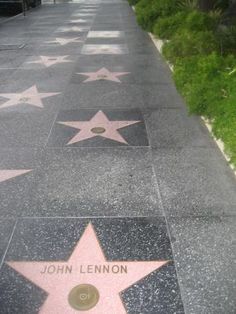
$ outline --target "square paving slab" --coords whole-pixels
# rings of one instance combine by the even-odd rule
[[[100,54],[116,54],[128,54],[128,49],[126,45],[111,45],[113,44],[102,45],[96,44],[98,45],[84,45],[81,52],[83,54],[89,55]]]
[[[116,83],[105,81],[98,81],[94,89],[88,84],[74,84],[74,76],[71,81],[73,84],[69,84],[65,91],[61,106],[62,110],[85,108],[90,109],[94,108],[98,110],[102,110],[106,108],[115,110],[124,109],[128,110],[133,109],[139,108],[144,106],[143,93],[141,89],[138,85],[130,84],[129,85]]]
[[[186,313],[203,314],[220,314],[224,313],[231,314],[235,314],[236,304],[236,280],[235,276],[236,270],[236,245],[235,241],[236,235],[236,216],[229,216],[227,217],[200,217],[193,219],[192,217],[174,218],[169,219],[169,223],[171,232],[172,245],[183,299]]]
[[[39,158],[39,151],[35,149],[20,148],[14,149],[6,148],[2,148],[0,152],[0,197],[1,201],[0,206],[0,217],[13,217],[20,216],[23,208],[25,209],[30,208],[30,200],[31,192],[35,187],[37,175],[37,158]]]
[[[148,131],[150,143],[151,147],[156,148],[163,148],[186,147],[215,147],[215,143],[213,141],[209,136],[209,132],[205,126],[198,117],[194,116],[189,116],[185,109],[164,109],[145,111],[145,108],[143,111]]]
[[[87,38],[117,38],[124,37],[124,32],[118,31],[89,31]]]
[[[151,157],[148,148],[107,148],[69,148],[45,150],[42,154],[42,158],[38,162],[38,168],[32,174],[37,181],[28,206],[19,211],[19,215],[30,216],[55,216],[63,217],[100,216],[124,216],[163,215],[163,212],[157,191],[158,189],[152,167],[151,162]]]
[[[39,109],[35,112],[34,110],[30,111],[23,110],[24,106],[21,110],[4,112],[0,110],[0,143],[1,149],[8,147],[14,148],[31,147],[41,147],[45,145],[48,139],[49,134],[56,116],[55,112],[52,110],[47,110]]]
[[[5,309],[7,314],[11,312],[37,314],[40,308],[40,313],[74,313],[81,310],[96,314],[109,313],[130,314],[134,313],[151,314],[165,313],[176,314],[183,314],[184,312],[169,240],[164,219],[142,219],[76,219],[56,220],[52,219],[40,220],[24,220],[19,222],[6,257],[0,276],[0,288],[2,292],[0,298],[0,306]]]
[[[127,70],[123,67],[116,67],[112,66],[112,70],[111,68],[103,67],[78,67],[72,77],[71,82],[80,84],[83,83],[97,83],[100,85],[90,84],[93,90],[95,86],[99,86],[104,83],[107,82],[113,83],[113,85],[119,83],[118,85],[123,82],[134,82],[129,78],[126,77],[130,77],[131,73],[132,72],[125,71]]]
[[[226,215],[235,213],[236,203],[236,192],[235,177],[218,148],[204,148],[187,148],[159,149],[153,150],[153,159],[156,176],[159,184],[164,207],[167,215],[174,216],[197,216],[201,215],[208,216]]]
[[[56,91],[48,92],[43,88],[40,87],[38,83],[32,85],[32,80],[29,79],[32,74],[29,71],[29,77],[26,82],[23,79],[21,83],[20,81],[21,86],[19,88],[19,82],[13,81],[12,84],[6,84],[0,93],[0,117],[2,112],[7,112],[30,113],[34,112],[36,113],[43,110],[47,108],[52,108],[55,103],[59,106],[60,102],[60,97],[61,91]],[[45,82],[41,82],[47,89]],[[15,77],[17,77],[19,73],[15,73]],[[23,71],[19,71],[22,73],[27,74]],[[35,78],[35,82],[37,82],[36,77]],[[10,82],[10,79],[7,81]],[[46,106],[49,105],[49,107]]]
[[[118,110],[71,110],[67,111],[61,111],[59,112],[50,135],[47,146],[54,147],[71,147],[69,146],[78,147],[84,146],[91,147],[102,147],[125,146],[148,146],[148,142],[146,130],[142,115],[139,110],[128,111]]]

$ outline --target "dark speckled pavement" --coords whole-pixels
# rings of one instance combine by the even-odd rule
[[[73,314],[77,313],[106,314],[236,314],[236,183],[235,176],[199,118],[188,115],[183,100],[176,90],[169,69],[146,33],[141,30],[136,23],[134,14],[126,0],[79,0],[54,4],[48,3],[0,26],[0,314]]]

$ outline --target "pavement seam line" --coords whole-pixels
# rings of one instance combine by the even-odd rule
[[[18,221],[18,218],[15,222],[15,224],[14,224],[12,232],[9,238],[8,243],[5,250],[5,253],[4,253],[0,263],[0,271],[2,267],[7,253],[9,248],[14,234]]]

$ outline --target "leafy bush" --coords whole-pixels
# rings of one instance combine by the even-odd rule
[[[165,43],[163,47],[163,54],[172,64],[176,64],[177,59],[197,55],[205,55],[209,54],[214,51],[219,51],[219,45],[217,42],[213,32],[211,31],[192,32],[185,30],[180,29],[172,38],[171,41]]]
[[[211,106],[208,104],[213,104],[224,96],[222,96],[221,85],[224,90],[224,82],[222,82],[222,73],[227,66],[226,66],[223,58],[214,53],[208,56],[196,56],[188,58],[183,59],[179,59],[176,63],[174,70],[174,77],[176,84],[178,90],[183,94],[187,101],[190,109],[190,113],[196,113],[200,115],[205,115],[210,118],[212,117]],[[212,83],[216,88],[210,88]]]
[[[235,87],[236,83],[236,58],[231,56],[224,57],[214,54],[204,57],[192,57],[192,58],[179,61],[176,66],[174,76],[176,81],[177,87],[182,93],[186,99],[191,112],[196,114],[203,115],[211,119],[213,124],[213,131],[217,138],[220,138],[224,141],[226,150],[231,157],[233,162],[236,164],[236,105],[236,91]]]
[[[155,12],[154,3],[155,0],[146,1],[148,0],[140,0],[136,6],[137,21],[145,30],[150,31],[152,30],[153,25],[155,21],[159,15],[159,13],[160,12],[156,11]]]
[[[131,6],[135,6],[140,0],[128,0],[128,1]]]
[[[157,19],[157,21],[154,27],[154,32],[159,38],[164,39],[169,39],[175,34],[181,30],[182,31],[187,30],[195,33],[202,31],[213,31],[215,32],[220,21],[220,15],[216,13],[208,14],[201,12],[195,10],[190,12],[185,10],[176,13],[174,15]]]
[[[232,25],[233,26],[223,26],[223,25],[217,30],[216,34],[216,38],[220,45],[221,53],[224,54],[236,54],[236,26]]]
[[[174,77],[177,88],[185,98],[189,108],[190,113],[202,115],[212,120],[213,127],[213,131],[217,138],[222,139],[225,145],[225,148],[230,157],[232,162],[236,165],[236,79],[236,56],[221,56],[215,53],[213,53],[207,56],[195,56],[183,59],[179,59],[176,63],[174,71]]]
[[[214,13],[209,14],[195,10],[188,14],[185,20],[184,28],[190,31],[196,32],[201,31],[215,31],[220,21],[221,15],[216,12],[213,14]]]
[[[148,31],[152,31],[155,23],[158,17],[162,17],[166,16],[171,15],[177,12],[177,5],[178,0],[140,0],[136,6],[137,21],[144,29]]]
[[[164,17],[157,19],[157,21],[154,26],[153,31],[155,35],[162,39],[169,39],[175,34],[177,30],[181,28],[185,22],[186,16],[187,18],[187,13],[185,12],[179,12],[174,15],[168,17]]]

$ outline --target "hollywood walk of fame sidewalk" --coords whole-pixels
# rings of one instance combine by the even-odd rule
[[[8,45],[8,50],[1,50],[0,59],[0,288],[0,313],[32,314],[37,313],[140,314],[234,314],[236,310],[235,240],[236,234],[236,179],[205,127],[197,117],[188,116],[184,102],[174,87],[169,69],[147,35],[137,26],[134,15],[126,0],[76,0],[57,4],[49,3],[32,11],[24,18],[20,15],[0,28],[0,45]]]

